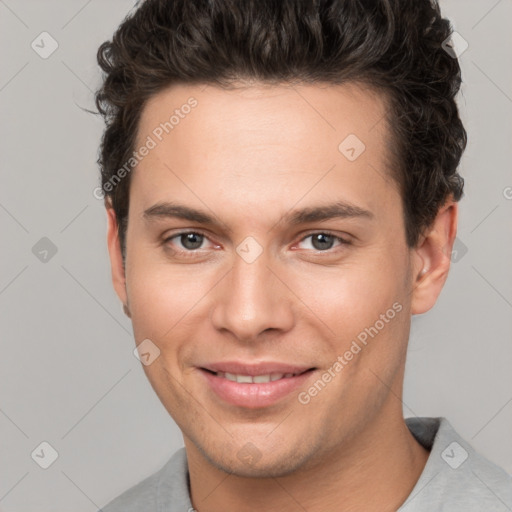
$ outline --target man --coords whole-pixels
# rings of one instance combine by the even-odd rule
[[[442,48],[452,33],[437,4],[427,0],[333,1],[144,0],[100,49],[97,58],[105,74],[96,105],[107,121],[99,160],[108,218],[108,241],[114,288],[132,321],[139,356],[151,385],[182,432],[185,446],[161,469],[102,508],[107,512],[168,510],[229,511],[498,511],[512,509],[512,485],[509,475],[474,451],[443,418],[403,418],[401,397],[411,316],[427,312],[435,303],[447,278],[463,184],[456,169],[467,140],[454,99],[461,83],[458,61]]]

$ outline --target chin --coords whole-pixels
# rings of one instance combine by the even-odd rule
[[[205,449],[205,447],[194,443],[196,447],[210,464],[221,471],[240,477],[251,478],[272,478],[283,477],[296,472],[303,467],[314,454],[315,450],[309,454],[304,451],[303,443],[298,442],[296,446],[290,446],[286,448],[282,446],[272,446],[268,444],[264,449],[257,448],[255,444],[248,442],[241,447],[233,443],[223,446],[216,444],[213,450]]]

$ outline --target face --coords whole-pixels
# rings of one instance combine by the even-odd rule
[[[183,432],[185,441],[216,467],[244,476],[278,476],[309,467],[345,448],[354,434],[377,419],[401,414],[401,401],[390,398],[390,389],[400,393],[411,312],[412,275],[421,267],[406,245],[402,205],[397,185],[389,176],[384,99],[369,90],[353,84],[340,86],[303,85],[294,87],[257,85],[229,90],[206,86],[177,85],[152,97],[142,114],[136,147],[150,147],[131,175],[125,275],[114,280],[119,296],[129,306],[137,345],[149,339],[152,363],[142,366],[155,392]]]

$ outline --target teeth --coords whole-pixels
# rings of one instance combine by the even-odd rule
[[[257,376],[254,376],[251,380],[255,383],[266,383],[270,381],[270,375],[261,375]]]
[[[273,381],[279,380],[283,378],[289,378],[294,376],[296,374],[290,373],[276,373],[253,376],[245,375],[232,374],[227,372],[217,372],[216,376],[221,377],[234,382],[243,383],[267,383]]]

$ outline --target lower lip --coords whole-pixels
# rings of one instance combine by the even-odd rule
[[[200,371],[205,377],[210,387],[221,399],[230,404],[241,407],[252,408],[260,408],[272,405],[283,398],[298,390],[309,379],[314,370],[309,370],[299,375],[265,383],[238,383],[216,375],[204,370],[200,369]]]

